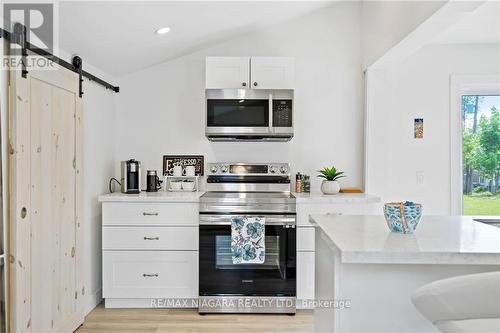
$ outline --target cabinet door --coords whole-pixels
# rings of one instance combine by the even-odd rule
[[[297,250],[298,252],[305,251],[315,251],[315,228],[311,227],[298,227],[297,230]]]
[[[249,88],[250,60],[248,57],[206,57],[206,89],[242,88]]]
[[[297,299],[302,300],[314,300],[315,270],[315,252],[297,252]]]
[[[251,60],[251,85],[252,89],[294,89],[294,75],[295,69],[294,58],[288,57],[253,57]]]

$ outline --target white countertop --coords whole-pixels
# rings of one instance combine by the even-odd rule
[[[98,196],[98,202],[199,202],[199,197],[205,193],[203,192],[173,192],[160,191],[156,192],[142,192],[138,194],[127,194],[119,192],[112,193]]]
[[[342,263],[388,263],[411,264],[471,264],[500,265],[500,229],[489,225],[474,221],[469,217],[424,216],[414,234],[398,234],[390,232],[383,216],[341,215],[311,215],[310,220],[313,225],[322,231],[320,237],[328,242],[334,249],[339,251]]]
[[[325,204],[348,203],[376,203],[380,202],[380,197],[371,194],[361,193],[340,193],[331,195],[327,195],[320,193],[299,193],[293,192],[292,194],[297,198],[296,203],[318,203]]]
[[[206,192],[171,192],[160,191],[156,192],[142,192],[139,194],[126,194],[119,192],[101,195],[97,198],[99,202],[199,202],[199,198]],[[332,204],[349,203],[375,203],[380,202],[380,198],[374,195],[359,193],[341,193],[333,195],[326,195],[319,193],[296,193],[292,193],[296,198],[296,204],[305,203]]]

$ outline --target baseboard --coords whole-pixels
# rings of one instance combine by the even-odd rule
[[[98,305],[102,302],[102,291],[103,290],[99,289],[94,292],[90,294],[86,295],[85,302],[85,316],[89,313]]]
[[[130,299],[124,298],[105,298],[105,308],[197,308],[197,305],[193,302],[196,299],[185,299],[187,302],[183,302],[184,299],[180,299],[179,302],[173,302],[173,304],[163,303],[156,302],[163,299],[141,298]]]
[[[170,308],[197,308],[190,302],[187,304],[182,304],[182,302],[176,303],[171,305],[163,304],[155,306],[154,299],[148,298],[134,298],[136,299],[128,298],[106,298],[105,301],[105,308]],[[296,305],[297,309],[306,310],[313,310],[314,306],[312,300],[297,300]],[[97,304],[101,303],[99,301]]]

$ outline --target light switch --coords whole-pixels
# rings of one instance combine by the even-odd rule
[[[417,171],[416,174],[416,184],[419,185],[423,185],[424,183],[424,172],[422,171]]]

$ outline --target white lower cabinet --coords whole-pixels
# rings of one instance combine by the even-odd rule
[[[106,307],[128,308],[151,307],[161,303],[157,300],[196,299],[198,294],[198,203],[190,202],[138,202],[103,202],[102,238],[103,292]],[[186,305],[175,305],[166,307],[192,307],[193,302]]]
[[[297,203],[297,300],[298,298],[297,306],[301,308],[313,305],[301,301],[315,299],[315,229],[309,221],[309,216],[316,214],[339,214],[354,215],[375,214],[379,213],[377,204],[366,202],[359,201],[355,202],[335,203]]]
[[[194,251],[103,251],[103,298],[198,298],[198,252]]]
[[[307,304],[302,304],[304,300],[310,300],[314,299],[314,291],[315,269],[314,265],[315,259],[314,257],[315,253],[315,231],[314,227],[297,227],[297,255],[296,260],[297,270],[296,274],[297,280],[297,300],[298,298],[297,307],[300,308],[308,308]]]
[[[314,296],[315,272],[315,252],[297,252],[297,299],[300,300],[313,300],[315,295]],[[301,305],[299,301],[297,305]]]
[[[315,228],[313,227],[298,227],[297,230],[297,252],[314,251],[315,251]]]
[[[189,299],[198,298],[198,202],[138,202],[103,202],[102,238],[103,258],[103,295],[106,307],[132,308],[139,307],[153,307],[156,299]],[[315,299],[315,229],[309,222],[309,215],[329,213],[356,214],[369,214],[373,212],[373,205],[355,204],[318,204],[302,203],[297,205],[297,305],[300,309],[309,305],[302,301]],[[192,305],[175,305],[171,307],[192,307]]]

